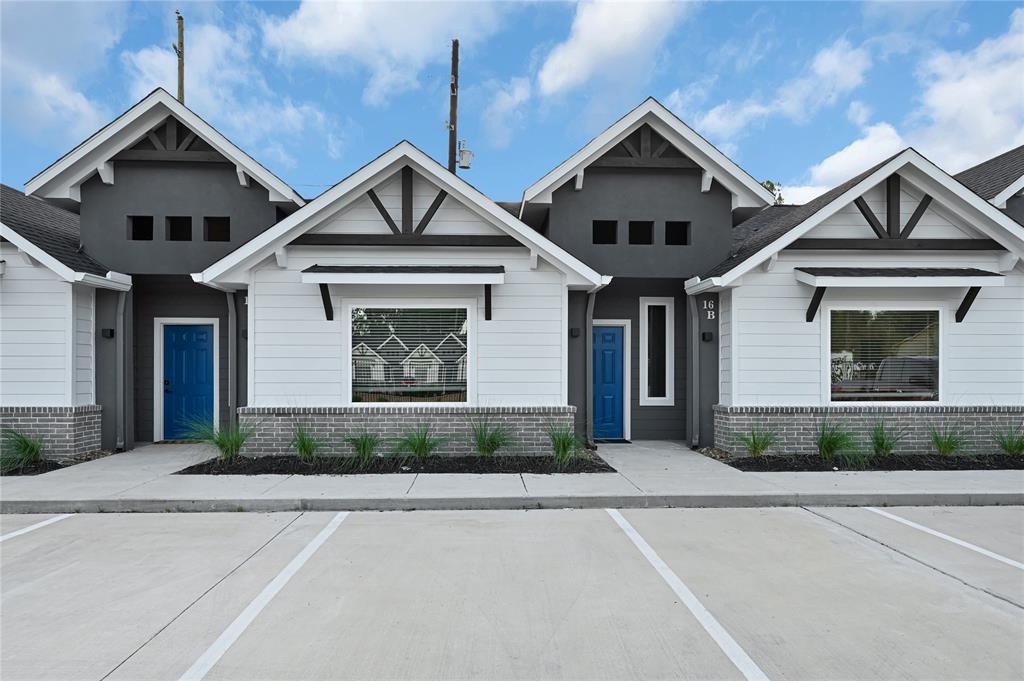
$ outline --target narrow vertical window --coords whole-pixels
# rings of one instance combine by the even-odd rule
[[[642,297],[640,301],[640,381],[641,387],[640,406],[672,406],[674,402],[674,299],[669,297],[662,298]]]

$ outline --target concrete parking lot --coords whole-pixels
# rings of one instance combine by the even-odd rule
[[[831,508],[373,512],[364,513],[0,515],[0,677],[14,679],[586,679],[1024,679],[1024,509],[1017,507],[929,508]]]

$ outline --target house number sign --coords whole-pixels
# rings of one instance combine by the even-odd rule
[[[703,309],[705,313],[707,320],[714,320],[716,315],[715,310],[715,301],[706,299],[701,302],[703,302]]]

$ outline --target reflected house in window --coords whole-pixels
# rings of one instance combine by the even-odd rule
[[[465,402],[467,398],[467,309],[461,308],[352,308],[352,400],[358,402]]]

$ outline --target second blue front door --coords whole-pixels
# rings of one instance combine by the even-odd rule
[[[213,356],[214,352],[213,325],[167,325],[163,326],[164,380],[163,419],[164,439],[185,439],[198,422],[211,423],[213,418],[214,388]]]
[[[594,326],[593,331],[593,389],[594,437],[601,439],[624,439],[624,402],[623,398],[624,378],[624,328],[616,326]]]

